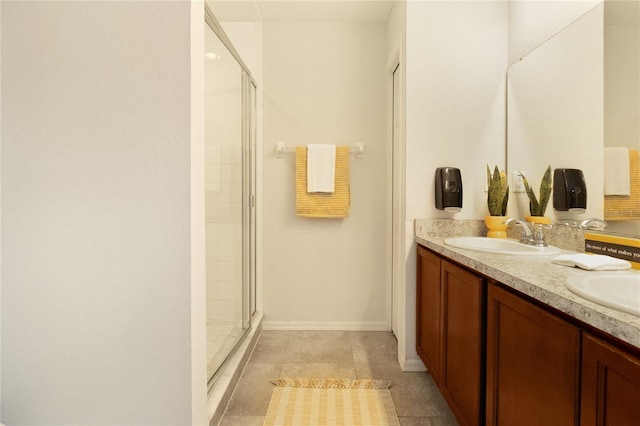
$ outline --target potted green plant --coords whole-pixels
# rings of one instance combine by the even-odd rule
[[[500,170],[496,164],[493,174],[487,164],[487,185],[488,191],[487,200],[487,204],[489,215],[485,217],[485,223],[488,229],[487,237],[506,238],[506,224],[503,223],[507,220],[506,213],[509,196],[509,188],[505,172]]]
[[[549,164],[540,183],[539,196],[539,201],[527,179],[520,170],[519,173],[523,180],[525,190],[530,202],[530,215],[525,218],[528,222],[536,223],[549,224],[551,223],[550,218],[545,216],[545,212],[552,192],[552,185],[551,168]]]

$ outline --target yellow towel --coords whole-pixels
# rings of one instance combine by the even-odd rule
[[[335,187],[333,193],[310,193],[306,192],[307,186],[307,147],[296,147],[296,216],[320,218],[343,218],[348,216],[350,201],[349,164],[349,147],[336,147],[335,178]]]
[[[630,176],[631,196],[604,196],[604,220],[621,220],[636,219],[640,218],[640,168],[638,150],[629,150]]]

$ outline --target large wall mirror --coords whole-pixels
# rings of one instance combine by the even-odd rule
[[[577,168],[583,171],[588,189],[587,212],[578,215],[554,210],[551,202],[545,214],[555,220],[568,219],[579,221],[588,218],[605,219],[609,225],[607,231],[640,236],[640,199],[638,170],[630,170],[631,196],[605,196],[605,178],[604,153],[606,148],[619,147],[627,148],[632,158],[640,149],[640,3],[633,1],[607,1],[595,7],[514,64],[508,69],[507,144],[507,162],[509,174],[522,170],[537,193],[540,181],[548,164],[553,168]],[[529,214],[529,202],[525,193],[512,193],[509,210],[511,216],[523,217]]]

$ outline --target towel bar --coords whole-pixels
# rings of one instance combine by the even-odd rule
[[[281,158],[285,157],[285,154],[289,152],[294,152],[296,148],[287,148],[284,142],[276,142],[276,157]],[[364,149],[365,143],[356,143],[355,150],[350,150],[350,155],[352,155],[356,158],[360,159],[364,158]]]

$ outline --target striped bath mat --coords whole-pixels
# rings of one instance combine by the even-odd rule
[[[371,380],[330,379],[281,379],[272,381],[276,386],[273,392],[264,424],[264,426],[290,425],[309,426],[349,425],[351,426],[400,425],[397,417],[389,389],[392,386],[390,382]]]

